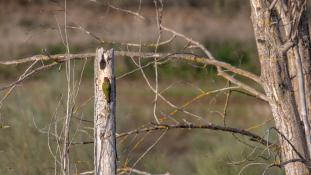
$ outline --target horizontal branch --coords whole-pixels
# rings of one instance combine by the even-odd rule
[[[300,162],[304,164],[306,164],[306,161],[301,159],[290,159],[292,160],[288,160],[284,162],[278,163],[274,163],[271,165],[269,166],[271,167],[275,166],[281,168],[288,164],[293,163]]]
[[[205,125],[185,124],[172,124],[174,125],[168,124],[153,124],[153,126],[139,129],[133,130],[128,132],[120,133],[122,134],[117,134],[117,138],[123,137],[129,135],[143,133],[157,130],[172,129],[206,129],[225,132],[234,133],[249,137],[251,141],[257,142],[265,146],[269,146],[276,145],[272,143],[268,141],[267,141],[263,138],[249,131],[237,128],[228,127],[216,125],[210,123],[210,124]]]
[[[149,53],[121,51],[115,51],[115,56],[120,56],[136,58],[146,58],[172,59],[188,61],[202,64],[207,65],[211,65],[223,68],[233,73],[250,79],[256,82],[261,86],[261,81],[259,76],[245,70],[235,67],[227,63],[214,59],[210,59],[205,57],[201,57],[193,54],[187,53]],[[95,55],[95,53],[85,53],[81,54],[67,54],[45,55],[38,55],[21,59],[15,60],[4,61],[0,61],[0,65],[14,65],[26,63],[36,61],[53,61],[57,63],[61,63],[73,59],[78,59],[93,58]],[[268,102],[268,99],[265,94],[233,78],[233,77],[228,79],[229,75],[227,73],[225,77],[233,83],[238,85],[258,98]],[[223,71],[222,74],[226,74]]]
[[[95,57],[95,53],[85,53],[83,54],[65,54],[47,55],[35,55],[33,56],[20,59],[14,60],[0,61],[0,65],[13,65],[22,64],[35,61],[49,61],[62,62],[73,59],[82,59],[91,57]]]
[[[168,124],[157,124],[153,123],[152,122],[153,126],[141,128],[118,134],[116,134],[116,137],[119,138],[124,137],[129,135],[146,133],[159,130],[178,129],[205,129],[233,133],[248,137],[251,141],[259,143],[265,146],[276,146],[276,144],[270,142],[265,140],[265,139],[249,131],[243,129],[228,127],[211,124],[212,123],[205,125],[185,124],[172,124],[174,125]],[[79,144],[91,144],[94,142],[92,141],[87,141],[83,142],[72,142],[70,143],[74,145]]]
[[[118,173],[116,174],[120,175],[125,174],[129,174],[134,173],[140,175],[170,175],[170,173],[166,172],[168,173],[156,174],[152,174],[148,172],[143,171],[136,169],[128,167],[124,167],[126,168],[118,168]]]
[[[156,175],[154,174],[150,174],[152,173],[147,172],[132,168],[128,167],[123,167],[125,168],[119,168],[117,169],[117,173],[118,175],[129,174],[133,173],[141,175]],[[83,175],[94,174],[94,170],[90,170],[92,171],[81,172],[83,173],[78,173],[79,175]],[[166,172],[168,173],[161,174],[155,174],[157,175],[170,175],[170,173]]]
[[[257,135],[249,131],[242,129],[217,125],[211,124],[211,123],[204,125],[198,125],[189,123],[185,124],[158,124],[152,123],[153,126],[141,128],[126,132],[121,133],[116,135],[117,138],[125,137],[126,136],[136,134],[146,133],[159,130],[178,129],[206,129],[210,130],[221,131],[231,133],[240,134],[240,135],[248,137],[251,141],[259,143],[265,146],[276,146],[276,144],[272,143]],[[73,146],[75,144],[91,144],[94,142],[92,141],[86,141],[84,142],[72,142]]]
[[[119,51],[115,51],[115,56],[135,57],[148,58],[168,58],[179,59],[193,62],[205,64],[210,65],[219,66],[228,70],[232,72],[243,76],[251,79],[260,84],[261,84],[261,82],[260,78],[256,75],[252,73],[236,67],[224,62],[212,59],[209,59],[205,57],[200,57],[192,54],[182,53],[149,53],[135,52]],[[95,56],[95,53],[85,53],[83,54],[63,54],[49,55],[51,56],[45,55],[38,55],[21,59],[9,61],[0,61],[1,66],[2,65],[9,65],[20,64],[35,61],[46,61],[50,60],[58,62],[62,62],[73,59],[79,59],[90,58]]]

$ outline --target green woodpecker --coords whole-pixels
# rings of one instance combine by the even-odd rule
[[[102,89],[106,99],[109,104],[111,100],[110,96],[111,94],[111,85],[110,80],[106,77],[104,77],[104,81],[102,85]]]

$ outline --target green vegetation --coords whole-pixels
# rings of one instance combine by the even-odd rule
[[[57,143],[53,133],[57,122],[57,131],[60,132],[65,114],[66,84],[64,64],[35,76],[18,86],[5,102],[0,112],[0,126],[7,126],[0,129],[0,174],[12,175],[19,174],[54,174],[55,162],[49,148],[55,153]],[[243,160],[252,152],[251,148],[240,141],[249,141],[241,136],[237,138],[229,133],[217,132],[206,130],[185,130],[169,130],[157,145],[137,164],[136,168],[150,172],[157,173],[169,172],[174,175],[188,175],[192,174],[205,175],[236,175],[248,162],[235,165],[231,163]],[[160,89],[165,97],[176,105],[181,106],[191,99],[200,94],[201,90],[206,91],[226,86],[226,82],[216,77],[215,69],[211,66],[199,65],[187,62],[178,62],[170,61],[159,66]],[[117,94],[117,127],[118,133],[131,130],[153,121],[153,103],[154,95],[143,80],[140,71],[136,71],[118,80]],[[249,128],[254,127],[253,132],[264,135],[266,129],[272,125],[269,107],[264,103],[240,93],[233,92],[229,102],[227,124],[234,127]],[[82,122],[76,118],[82,118],[89,121],[93,121],[93,101],[89,100],[93,93],[93,62],[88,60],[85,66],[82,83],[75,107],[76,111],[73,118],[71,135],[74,142],[92,141],[92,122]],[[254,43],[235,41],[202,42],[219,59],[259,74],[259,70]],[[119,167],[126,165],[132,166],[135,162],[154,142],[163,132],[157,132],[130,136],[126,138],[118,140]],[[224,122],[217,111],[223,111],[226,94],[219,93],[201,98],[185,109],[221,126]],[[173,5],[211,8],[216,15],[228,17],[245,6],[245,2],[238,0],[172,0],[166,2]],[[81,172],[91,170],[93,166],[93,144],[75,145],[71,147],[71,156],[73,172]],[[0,66],[0,84],[4,85],[16,79],[28,65],[19,66]],[[40,54],[45,47],[36,45],[26,44],[25,48],[20,46],[18,52],[12,48],[12,53],[0,53],[2,57],[9,56],[19,58]],[[129,72],[136,68],[131,59],[127,58],[117,58],[117,75],[119,76]],[[73,53],[92,52],[99,45],[95,42],[78,45],[71,45],[69,50]],[[46,48],[50,54],[65,53],[65,47],[61,44],[47,44]],[[265,167],[260,165],[255,165],[245,169],[244,174],[260,175]],[[164,102],[160,100],[158,104],[157,115],[168,114],[173,110]],[[18,22],[20,26],[26,28],[39,27],[40,23],[27,19]],[[179,121],[200,122],[196,119],[179,112],[173,117]],[[45,0],[15,0],[22,5],[32,3],[43,4],[49,2]],[[154,83],[154,70],[152,65],[144,69],[152,84]],[[75,61],[76,77],[79,77],[83,66],[83,61]],[[275,175],[284,173],[279,169],[273,169],[265,174]],[[136,10],[137,5],[131,1],[117,1],[122,5],[134,5]],[[172,48],[160,47],[159,51],[165,52]],[[258,159],[258,162],[271,163],[270,160]],[[254,158],[262,150],[258,150],[249,158]],[[115,44],[108,47],[119,49]],[[141,1],[148,3],[153,7],[153,2]],[[143,66],[150,61],[142,61]],[[52,24],[46,24],[42,27],[48,27]],[[173,46],[180,49],[184,46]],[[275,141],[272,135],[271,141]],[[5,92],[1,92],[2,97]]]
[[[52,134],[49,135],[49,141],[46,133],[49,128],[54,131],[54,116],[60,99],[62,99],[57,114],[59,129],[64,115],[64,103],[66,84],[65,85],[64,65],[48,71],[36,76],[17,89],[7,100],[2,108],[1,121],[10,128],[0,129],[0,174],[46,174],[54,172],[54,160],[49,150],[49,145],[55,152],[56,142]],[[222,174],[226,175],[237,174],[246,163],[239,165],[229,165],[230,161],[242,160],[251,151],[246,145],[242,144],[230,134],[201,130],[172,130],[167,133],[157,146],[138,163],[137,168],[154,172],[169,172],[173,174]],[[159,66],[160,88],[164,89],[170,85],[175,84],[163,93],[166,97],[176,104],[181,105],[200,93],[198,87],[204,90],[211,90],[225,86],[225,82],[218,79],[213,68],[187,63],[168,62]],[[153,120],[152,107],[153,95],[143,81],[139,70],[117,81],[118,83],[117,128],[119,132],[134,129]],[[263,104],[239,93],[234,93],[228,113],[228,123],[233,126],[247,128],[262,122],[270,116],[269,109]],[[246,46],[241,43],[232,43],[225,42],[221,43],[206,44],[217,58],[235,65],[251,70],[257,69],[253,59],[254,47]],[[136,137],[130,137],[123,141],[119,146],[120,166],[124,165],[126,159],[129,158],[129,165],[133,164],[138,158],[159,136],[160,132],[147,135],[143,134]],[[222,124],[222,118],[212,111],[222,111],[225,94],[220,94],[208,96],[196,102],[186,109],[199,115],[204,116],[215,123]],[[71,151],[72,160],[78,172],[85,171],[92,169],[92,145],[74,145]],[[84,71],[82,85],[77,103],[77,107],[82,104],[93,94],[93,61],[87,61]],[[73,119],[72,135],[75,135],[74,141],[92,141],[92,124]],[[16,67],[5,67],[0,70],[3,79],[7,82],[18,76],[26,66],[18,66]],[[136,68],[129,58],[118,58],[117,75],[121,75]],[[91,101],[76,113],[75,117],[91,120],[93,115],[93,105]],[[48,49],[50,54],[65,53],[65,48],[61,45],[51,45]],[[256,166],[246,170],[244,174],[260,174],[264,167]],[[173,110],[161,100],[157,111],[167,113]],[[76,77],[80,74],[83,65],[83,61],[76,61]],[[22,55],[41,54],[41,48],[32,48],[29,53],[22,53]],[[154,76],[153,67],[151,66],[145,69],[147,75],[151,80]],[[175,118],[196,122],[190,117],[178,113]],[[72,53],[89,50],[80,46],[75,46],[71,48]],[[256,132],[263,134],[266,127],[272,124],[269,123],[263,127],[256,128]],[[138,143],[140,139],[144,140],[137,148],[133,149],[134,145]],[[281,171],[277,170],[270,174],[276,174]],[[83,129],[77,132],[76,128]],[[147,64],[148,60],[142,63]]]
[[[1,118],[3,123],[11,127],[4,129],[0,129],[0,174],[53,174],[55,162],[49,150],[48,142],[54,152],[56,147],[56,141],[52,134],[49,135],[50,142],[46,133],[49,129],[54,132],[55,112],[57,108],[57,115],[59,132],[64,115],[64,103],[66,85],[64,71],[55,68],[32,80],[28,81],[22,86],[17,88],[13,94],[6,101],[2,109]],[[169,130],[159,144],[137,164],[136,168],[157,173],[168,171],[172,174],[197,174],[201,175],[210,174],[222,174],[226,175],[237,174],[247,162],[237,165],[227,164],[233,161],[243,160],[252,150],[247,146],[241,143],[230,134],[205,130]],[[137,73],[134,79],[129,76],[118,80],[117,132],[130,131],[153,120],[152,109],[153,105],[152,101],[154,97],[141,78],[141,74]],[[164,75],[160,76],[160,89],[164,89],[175,82],[172,87],[163,93],[168,99],[178,105],[183,104],[200,93],[196,86],[206,91],[225,86],[224,82],[213,77],[196,79],[195,75],[196,70],[186,63],[183,69],[187,68],[189,79],[184,79],[184,75],[175,74],[174,79],[163,79]],[[247,128],[261,123],[270,118],[269,108],[264,104],[251,98],[237,93],[233,93],[228,111],[228,125],[233,126]],[[119,165],[123,166],[128,157],[128,165],[132,165],[159,136],[161,132],[143,134],[119,140]],[[222,124],[222,119],[215,111],[222,111],[225,94],[220,93],[200,99],[186,109],[206,118],[215,123]],[[78,173],[92,169],[92,145],[75,145],[71,147],[72,164]],[[92,123],[82,122],[73,118],[72,125],[73,142],[88,141],[92,140]],[[93,82],[89,72],[85,74],[77,101],[77,108],[93,95]],[[91,120],[93,115],[93,105],[91,100],[75,113],[75,117]],[[265,166],[253,166],[246,169],[244,174],[261,174]],[[159,101],[158,113],[168,113],[173,110],[162,101]],[[179,121],[185,120],[197,123],[197,120],[178,112],[175,117]],[[264,135],[265,128],[273,124],[269,122],[253,131]],[[82,67],[82,62],[76,61],[77,76]],[[275,169],[266,174],[282,174],[281,170]],[[91,71],[92,63],[87,62],[87,71]],[[260,163],[268,161],[259,158]],[[59,108],[57,106],[62,97]]]

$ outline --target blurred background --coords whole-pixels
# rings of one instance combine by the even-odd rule
[[[53,133],[56,129],[60,132],[65,113],[66,83],[65,66],[63,65],[34,76],[18,86],[2,105],[0,111],[0,174],[54,174],[56,165],[54,157],[57,146]],[[206,130],[187,130],[169,130],[159,142],[136,164],[135,168],[156,174],[168,172],[173,175],[206,174],[213,175],[221,174],[226,175],[237,174],[243,169],[243,174],[261,174],[266,167],[259,164],[248,166],[252,159],[262,164],[271,162],[265,152],[262,158],[257,156],[263,151],[259,148],[253,149],[255,144],[240,136],[231,134]],[[199,41],[211,51],[217,59],[230,63],[259,75],[260,73],[250,17],[250,6],[248,1],[234,0],[164,0],[162,24]],[[117,0],[113,1],[95,0],[67,0],[67,29],[70,49],[71,53],[95,52],[96,48],[102,45],[106,48],[113,47],[117,50],[137,51],[137,48],[127,48],[116,43],[155,43],[157,39],[156,12],[153,0]],[[63,42],[64,34],[64,0],[0,0],[0,60],[8,60],[43,54],[43,50],[47,50],[49,54],[62,54],[67,51]],[[226,87],[228,82],[217,76],[214,68],[183,62],[168,62],[159,66],[159,87],[165,97],[179,107],[203,92]],[[119,133],[135,129],[153,121],[153,92],[149,89],[140,72],[136,71],[117,80],[117,132]],[[93,63],[90,59],[86,61],[74,61],[77,83],[81,76],[81,84],[76,101],[75,113],[72,122],[72,142],[92,141],[93,113]],[[252,97],[240,93],[232,92],[227,111],[227,126],[243,128],[265,137],[267,129],[273,125],[269,105]],[[132,166],[159,137],[163,132],[155,132],[129,136],[118,140],[119,167]],[[216,124],[222,125],[223,120],[219,113],[223,111],[227,95],[225,91],[200,98],[186,109]],[[93,169],[93,144],[77,144],[70,147],[72,170],[75,174]],[[0,87],[17,79],[29,65],[9,66],[0,65]],[[118,78],[136,68],[131,59],[118,57],[116,73]],[[158,48],[158,52],[177,52],[183,49],[187,43],[180,39],[176,39],[172,43]],[[167,114],[174,110],[164,102],[159,100],[157,111],[158,115]],[[174,116],[175,120],[183,121],[200,122],[177,111]],[[151,65],[144,70],[154,84],[154,69]],[[113,7],[139,12],[143,19]],[[284,174],[281,169],[272,169],[265,174]],[[109,43],[101,43],[85,31],[87,31]],[[143,51],[153,52],[154,48],[143,48]],[[162,40],[168,39],[172,35],[164,34]],[[0,91],[1,98],[5,95],[6,91]],[[274,135],[270,135],[271,141],[275,141]]]

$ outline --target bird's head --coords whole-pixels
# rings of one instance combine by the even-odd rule
[[[108,77],[104,77],[104,83],[110,83],[110,81]]]

